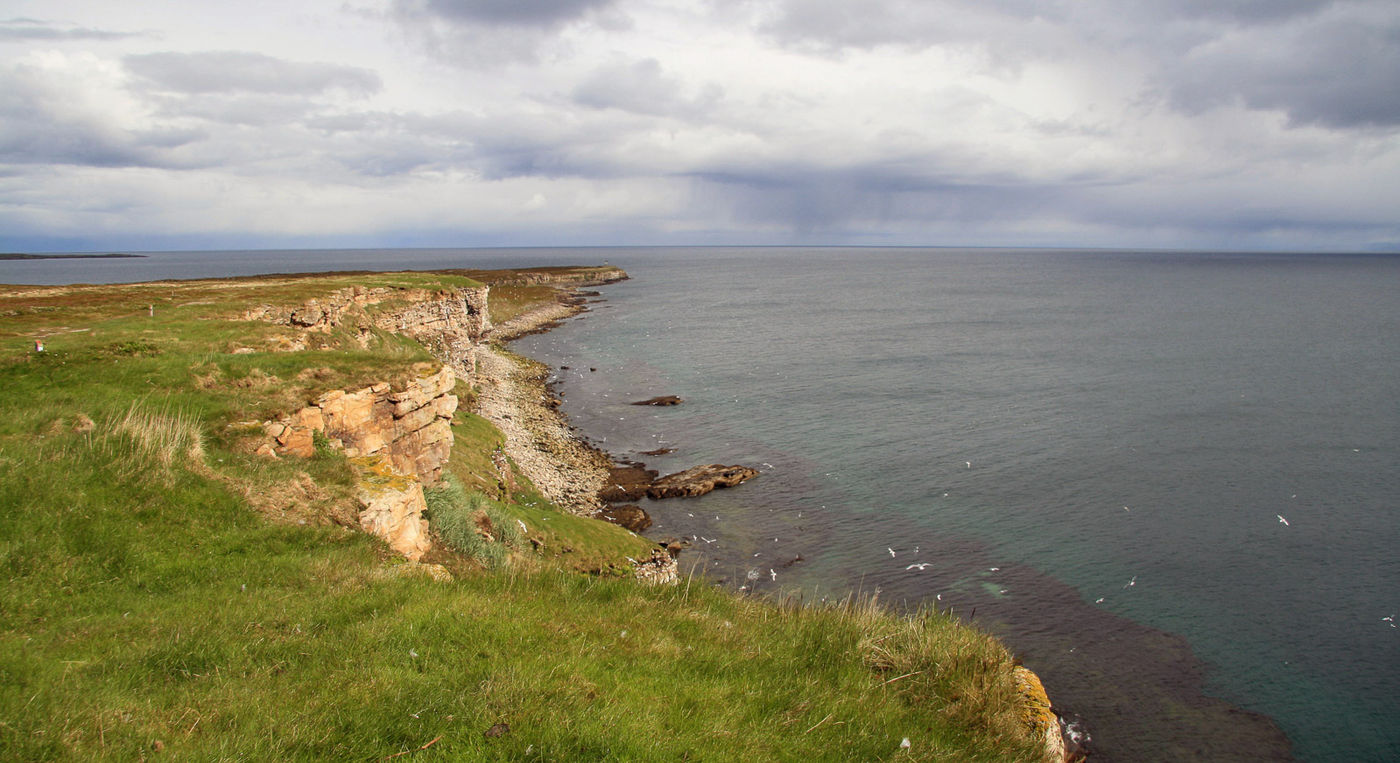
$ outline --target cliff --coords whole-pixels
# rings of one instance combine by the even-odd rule
[[[453,447],[451,423],[460,401],[452,392],[458,379],[476,381],[478,360],[485,362],[487,389],[515,391],[513,364],[481,343],[500,335],[511,336],[580,311],[577,300],[551,301],[511,321],[499,332],[492,332],[488,285],[450,289],[403,289],[354,286],[293,305],[262,305],[244,312],[241,319],[282,325],[307,333],[327,333],[339,329],[351,329],[362,345],[368,344],[371,327],[410,337],[428,349],[443,365],[416,363],[397,385],[382,381],[357,389],[331,390],[290,415],[261,423],[268,440],[256,450],[265,455],[312,457],[319,443],[349,455],[360,476],[357,494],[360,527],[382,538],[398,553],[415,562],[431,549],[423,487],[438,484]],[[597,508],[588,502],[597,487],[575,488],[581,463],[540,465],[549,452],[573,452],[575,461],[599,458],[572,437],[553,411],[540,410],[518,398],[486,407],[489,417],[507,432],[507,452],[524,465],[548,499],[586,515]],[[627,278],[618,269],[558,271],[497,274],[497,285],[526,286],[574,286],[597,285]],[[638,566],[648,580],[676,580],[674,562],[657,574],[654,560]],[[540,432],[550,428],[552,448],[539,449]],[[516,420],[530,419],[529,434],[522,434]],[[294,349],[307,346],[304,338],[285,343]]]
[[[383,381],[362,389],[330,391],[291,415],[264,423],[262,429],[271,440],[258,449],[261,454],[312,457],[320,440],[327,447],[343,450],[361,474],[356,497],[360,504],[359,521],[362,528],[384,539],[392,548],[415,562],[431,548],[424,512],[423,486],[437,484],[451,453],[453,438],[450,423],[459,401],[451,392],[457,379],[450,368],[423,363],[413,365],[410,376],[398,389]]]
[[[337,290],[323,297],[312,298],[298,305],[261,305],[246,311],[242,316],[244,320],[269,322],[321,333],[345,326],[353,327],[362,346],[367,346],[372,327],[407,336],[418,341],[444,362],[460,370],[469,370],[474,362],[474,347],[491,328],[488,309],[489,286],[429,290],[425,289],[355,286]],[[291,343],[286,349],[297,350],[306,348],[306,341]]]
[[[489,348],[487,328],[554,298],[548,286],[487,284],[508,306],[464,303],[465,274],[309,274],[119,286],[0,287],[0,564],[8,571],[0,600],[0,666],[6,751],[19,760],[364,758],[387,759],[423,752],[449,759],[658,759],[1045,760],[1023,719],[1009,653],[996,640],[937,611],[902,617],[856,600],[825,606],[741,596],[696,579],[681,586],[636,585],[627,558],[661,581],[672,577],[647,541],[612,525],[562,512],[535,488],[488,419],[455,410],[464,368],[483,389],[496,381],[462,361]],[[508,569],[425,545],[421,495],[434,476],[431,537],[449,543],[440,499],[458,488],[465,537],[510,555]],[[388,332],[428,331],[432,324],[475,343],[434,352]],[[519,383],[517,405],[542,403],[535,387]],[[444,431],[451,434],[450,461],[432,443]],[[353,526],[393,539],[393,553]]]

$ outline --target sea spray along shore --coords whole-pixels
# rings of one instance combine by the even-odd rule
[[[472,406],[505,420],[525,417],[490,358],[516,362],[470,334],[504,324],[535,306],[558,302],[559,287],[598,276],[584,268],[520,272],[337,274],[102,286],[4,287],[0,292],[0,407],[0,559],[8,578],[0,603],[0,733],[12,759],[128,759],[167,755],[293,759],[412,757],[416,759],[787,759],[1044,760],[1045,707],[1029,713],[1032,682],[997,641],[936,611],[897,618],[866,599],[823,607],[739,597],[694,579],[667,586],[639,584],[632,571],[656,547],[622,528],[560,510],[513,457],[505,436]]]

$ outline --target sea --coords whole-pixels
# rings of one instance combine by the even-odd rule
[[[650,537],[688,539],[682,570],[754,596],[786,597],[814,605],[871,595],[898,611],[946,610],[997,635],[1044,680],[1055,707],[1091,737],[1092,760],[1400,761],[1400,267],[1399,255],[1052,249],[734,247],[156,252],[140,258],[0,261],[0,283],[100,283],[267,273],[610,263],[627,269],[631,280],[598,288],[586,312],[551,332],[515,341],[514,349],[551,365],[566,414],[582,435],[615,455],[667,473],[702,463],[744,464],[761,470],[758,479],[700,498],[642,502],[655,521]],[[656,395],[678,395],[684,403],[664,408],[629,405]]]

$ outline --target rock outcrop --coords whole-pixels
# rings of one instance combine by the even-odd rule
[[[683,402],[682,398],[672,395],[654,397],[649,399],[630,403],[635,406],[656,406],[661,407],[678,405]]]
[[[623,504],[621,505],[607,506],[598,513],[598,518],[620,526],[635,533],[641,533],[652,525],[652,520],[645,510],[634,504]]]
[[[503,404],[498,415],[488,403],[503,386],[512,398],[518,393],[548,399],[542,379],[518,379],[498,366],[514,365],[482,343],[507,339],[584,309],[580,298],[569,297],[496,328],[488,318],[489,287],[426,289],[355,286],[292,306],[263,305],[245,312],[242,318],[290,326],[300,331],[275,339],[271,350],[297,350],[318,344],[313,334],[349,329],[362,346],[369,346],[377,330],[407,336],[423,344],[442,364],[415,364],[406,382],[327,392],[302,409],[261,426],[268,439],[255,449],[262,455],[314,456],[318,446],[343,449],[359,472],[359,521],[362,528],[384,538],[396,551],[416,562],[429,548],[422,487],[439,481],[452,449],[451,421],[459,402],[452,392],[457,378],[472,382],[478,362],[489,369],[479,411],[504,431],[509,454],[531,475],[534,485],[559,505],[583,515],[602,508],[595,495],[605,474],[605,457],[572,437],[556,413],[546,405],[527,408]],[[619,268],[562,268],[520,273],[498,284],[550,284],[574,287],[614,282],[628,277]],[[537,462],[553,465],[558,460],[566,468],[542,468]]]
[[[382,382],[357,390],[334,390],[319,397],[313,404],[277,421],[263,422],[263,430],[270,439],[258,452],[305,457],[314,456],[318,439],[328,447],[341,449],[350,457],[360,476],[357,492],[360,527],[382,538],[406,558],[416,561],[431,547],[424,512],[423,486],[437,484],[451,453],[453,438],[450,423],[459,402],[452,392],[457,377],[449,367],[426,363],[412,365],[408,380],[397,386]]]
[[[362,529],[386,540],[393,549],[411,561],[417,561],[431,548],[427,521],[422,517],[426,507],[422,482],[396,471],[388,459],[382,456],[370,456],[351,459],[359,475],[356,497],[360,505],[359,522]]]
[[[409,379],[398,388],[382,382],[357,390],[335,390],[320,396],[312,404],[284,418],[263,423],[264,432],[273,439],[275,453],[305,457],[314,456],[316,433],[321,433],[329,446],[341,449],[350,457],[384,455],[398,472],[414,476],[430,486],[436,483],[450,454],[453,439],[450,423],[458,404],[457,397],[451,393],[457,378],[450,367],[427,363],[413,365]]]
[[[659,471],[648,469],[642,464],[631,462],[619,462],[611,465],[605,485],[599,492],[598,496],[601,501],[613,503],[639,500],[647,495],[647,491],[659,475]]]
[[[675,557],[663,549],[655,549],[649,559],[634,562],[635,578],[646,583],[661,585],[674,585],[679,581],[678,563]]]
[[[343,326],[354,326],[363,345],[367,342],[373,328],[409,336],[423,344],[437,357],[458,369],[469,369],[473,365],[475,344],[492,329],[487,310],[489,286],[436,290],[357,286],[335,291],[323,297],[311,299],[299,305],[261,305],[244,312],[243,319],[281,324],[312,332],[324,333]],[[302,349],[295,342],[282,349]]]
[[[662,477],[654,482],[647,490],[647,496],[654,499],[701,496],[719,488],[731,487],[758,476],[759,472],[755,469],[738,465],[730,466],[713,464],[694,467]]]
[[[1063,761],[1067,759],[1066,750],[1059,719],[1052,709],[1051,703],[1039,677],[1029,669],[1018,665],[1013,670],[1013,677],[1021,698],[1022,720],[1035,736],[1043,742],[1047,760],[1056,761]]]

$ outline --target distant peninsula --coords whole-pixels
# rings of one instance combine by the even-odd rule
[[[121,253],[91,254],[87,253],[69,254],[40,254],[18,253],[0,253],[0,260],[35,260],[58,259],[139,258],[143,258],[147,255]]]

